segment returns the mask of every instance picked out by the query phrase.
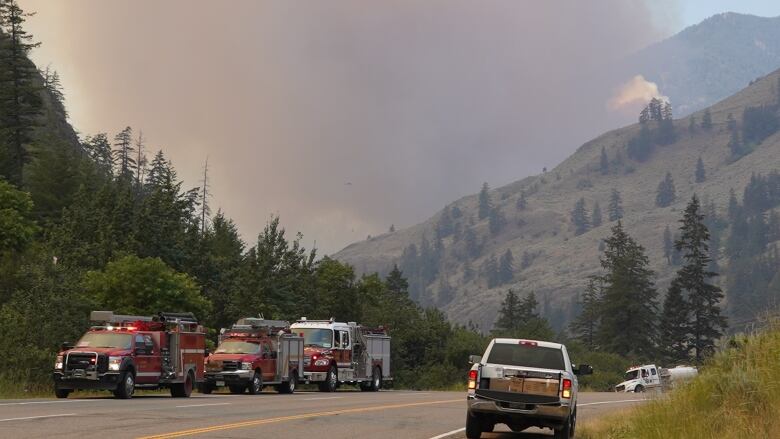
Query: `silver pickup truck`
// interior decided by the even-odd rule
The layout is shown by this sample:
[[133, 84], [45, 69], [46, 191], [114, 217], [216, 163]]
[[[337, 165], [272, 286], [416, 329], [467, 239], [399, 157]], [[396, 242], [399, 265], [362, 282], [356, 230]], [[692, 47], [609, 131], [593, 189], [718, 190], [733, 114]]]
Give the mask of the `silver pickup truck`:
[[493, 339], [482, 356], [472, 355], [470, 359], [473, 365], [469, 373], [467, 403], [466, 436], [470, 439], [478, 439], [483, 432], [491, 432], [497, 423], [506, 424], [511, 430], [518, 432], [530, 427], [552, 428], [556, 439], [572, 438], [574, 434], [577, 412], [576, 407], [578, 386], [577, 375], [591, 374], [593, 370], [587, 365], [572, 366], [565, 345], [533, 340], [499, 338]]

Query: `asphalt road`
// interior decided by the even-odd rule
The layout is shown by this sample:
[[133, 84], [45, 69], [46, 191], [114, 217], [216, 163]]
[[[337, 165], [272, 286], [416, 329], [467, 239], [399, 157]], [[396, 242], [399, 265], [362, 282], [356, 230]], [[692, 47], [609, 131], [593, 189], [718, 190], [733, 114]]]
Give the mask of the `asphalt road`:
[[[323, 437], [354, 438], [413, 438], [428, 439], [452, 431], [452, 437], [464, 437], [456, 431], [464, 426], [465, 418], [465, 392], [431, 392], [385, 391], [377, 393], [354, 391], [340, 391], [335, 393], [297, 392], [293, 395], [282, 395], [269, 391], [256, 396], [223, 394], [201, 395], [196, 393], [190, 398], [172, 398], [165, 395], [137, 396], [130, 400], [117, 400], [109, 397], [81, 396], [77, 393], [65, 400], [48, 399], [30, 400], [0, 400], [0, 437], [7, 438], [150, 438], [194, 437], [213, 438], [319, 438]], [[597, 393], [581, 393], [579, 401], [580, 420], [606, 413], [612, 409], [636, 403], [634, 394]], [[521, 435], [494, 433], [482, 437], [538, 438], [550, 435], [548, 430], [539, 434], [525, 433]]]

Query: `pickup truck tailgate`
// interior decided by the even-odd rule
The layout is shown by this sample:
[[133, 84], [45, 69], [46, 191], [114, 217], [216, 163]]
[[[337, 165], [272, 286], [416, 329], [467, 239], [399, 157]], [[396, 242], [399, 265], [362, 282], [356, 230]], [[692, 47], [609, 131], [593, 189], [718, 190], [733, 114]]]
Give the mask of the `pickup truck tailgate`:
[[511, 371], [507, 370], [504, 377], [494, 378], [488, 378], [489, 382], [487, 388], [490, 390], [503, 392], [520, 393], [531, 395], [550, 396], [557, 396], [560, 388], [560, 374], [554, 374], [532, 371], [521, 371], [523, 370]]

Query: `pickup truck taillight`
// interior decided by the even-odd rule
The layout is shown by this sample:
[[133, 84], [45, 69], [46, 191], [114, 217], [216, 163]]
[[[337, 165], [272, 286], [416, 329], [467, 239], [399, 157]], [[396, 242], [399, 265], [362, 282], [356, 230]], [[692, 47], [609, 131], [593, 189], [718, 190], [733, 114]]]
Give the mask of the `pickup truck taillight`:
[[567, 399], [571, 398], [571, 395], [572, 381], [568, 379], [563, 379], [562, 384], [562, 386], [561, 397]]
[[477, 385], [477, 382], [478, 374], [477, 370], [471, 370], [469, 371], [468, 384], [468, 390], [472, 390], [476, 389]]

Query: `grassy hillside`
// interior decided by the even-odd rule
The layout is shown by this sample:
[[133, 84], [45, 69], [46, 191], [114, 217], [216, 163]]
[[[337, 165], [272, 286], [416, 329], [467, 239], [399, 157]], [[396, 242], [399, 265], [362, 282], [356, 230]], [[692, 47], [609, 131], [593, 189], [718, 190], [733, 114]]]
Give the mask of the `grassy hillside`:
[[770, 331], [731, 342], [732, 347], [718, 354], [706, 365], [698, 378], [688, 386], [671, 394], [670, 398], [659, 400], [590, 424], [584, 424], [578, 430], [578, 436], [587, 439], [651, 439], [696, 438], [773, 438], [779, 436], [780, 420], [777, 415], [780, 410], [780, 395], [777, 391], [777, 377], [780, 372], [780, 327], [775, 323]]
[[[481, 248], [476, 256], [464, 250], [464, 240], [449, 236], [443, 239], [437, 274], [420, 293], [419, 302], [438, 306], [457, 322], [472, 321], [484, 329], [490, 328], [506, 290], [511, 287], [524, 291], [535, 291], [542, 304], [542, 313], [559, 325], [570, 318], [575, 297], [584, 285], [586, 277], [599, 271], [599, 242], [608, 235], [611, 224], [606, 219], [606, 209], [612, 189], [621, 191], [625, 211], [624, 226], [646, 248], [653, 268], [658, 274], [659, 287], [664, 288], [676, 268], [668, 265], [663, 253], [663, 233], [667, 225], [675, 229], [685, 204], [695, 192], [706, 202], [713, 201], [721, 214], [725, 214], [731, 187], [740, 193], [753, 173], [767, 173], [780, 168], [780, 132], [766, 139], [749, 154], [736, 161], [730, 157], [727, 117], [731, 113], [740, 125], [744, 107], [774, 104], [778, 98], [777, 84], [780, 72], [774, 72], [710, 108], [714, 128], [688, 133], [689, 118], [674, 120], [678, 140], [672, 144], [658, 147], [650, 158], [642, 162], [627, 158], [626, 144], [640, 132], [639, 124], [612, 131], [584, 144], [570, 157], [552, 170], [490, 191], [492, 201], [506, 218], [507, 224], [498, 235], [490, 233], [488, 219], [478, 220], [478, 195], [464, 197], [447, 206], [450, 211], [456, 207], [461, 213], [455, 224], [461, 231], [473, 231]], [[337, 259], [350, 263], [360, 272], [386, 271], [401, 260], [404, 249], [413, 244], [419, 247], [424, 238], [431, 241], [436, 237], [436, 224], [444, 214], [443, 210], [422, 224], [350, 245], [335, 255]], [[499, 257], [510, 249], [515, 259], [514, 279], [497, 287], [489, 288], [481, 269], [491, 257]], [[605, 215], [603, 224], [577, 236], [569, 218], [575, 202], [584, 197], [589, 210], [597, 201]], [[678, 197], [669, 207], [660, 208], [655, 206], [656, 188], [667, 172], [672, 173]], [[694, 174], [699, 156], [703, 161], [707, 175], [706, 181], [696, 184]], [[606, 175], [599, 171], [602, 147], [608, 156], [609, 169]], [[527, 207], [521, 210], [516, 207], [521, 194], [525, 194]], [[698, 122], [702, 120], [703, 112], [692, 114]], [[471, 279], [464, 275], [470, 270], [476, 273]]]

